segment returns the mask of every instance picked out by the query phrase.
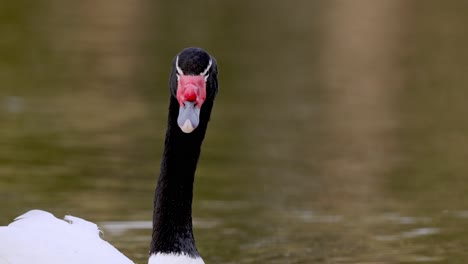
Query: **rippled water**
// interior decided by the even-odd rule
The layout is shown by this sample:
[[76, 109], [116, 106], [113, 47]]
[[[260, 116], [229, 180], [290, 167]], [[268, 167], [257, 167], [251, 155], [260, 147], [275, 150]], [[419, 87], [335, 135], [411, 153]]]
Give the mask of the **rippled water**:
[[466, 4], [461, 2], [372, 0], [344, 1], [239, 1], [235, 2], [201, 1], [190, 3], [155, 1], [72, 1], [40, 0], [33, 4], [18, 2], [5, 3], [0, 12], [0, 224], [7, 224], [15, 217], [33, 208], [45, 209], [57, 215], [72, 214], [98, 223], [104, 231], [104, 237], [138, 263], [145, 263], [150, 241], [153, 194], [158, 173], [166, 122], [168, 95], [167, 78], [172, 57], [185, 46], [203, 46], [218, 59], [220, 73], [220, 92], [215, 104], [196, 178], [194, 205], [194, 223], [197, 245], [206, 263], [466, 263], [468, 243], [468, 173], [467, 72], [468, 68]]

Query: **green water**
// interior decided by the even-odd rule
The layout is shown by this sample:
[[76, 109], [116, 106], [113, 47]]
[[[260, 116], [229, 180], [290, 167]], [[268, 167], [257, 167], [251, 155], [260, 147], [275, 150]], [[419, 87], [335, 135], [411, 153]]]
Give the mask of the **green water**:
[[33, 3], [18, 1], [2, 4], [0, 18], [0, 224], [5, 225], [27, 210], [41, 208], [60, 216], [71, 213], [102, 225], [105, 238], [138, 263], [146, 263], [150, 237], [153, 196], [163, 146], [169, 94], [167, 84], [171, 60], [178, 51], [187, 46], [201, 46], [216, 57], [219, 65], [220, 90], [209, 127], [196, 177], [194, 204], [194, 222], [197, 245], [206, 263], [466, 263], [468, 259], [468, 123], [466, 119], [468, 112], [468, 19], [466, 2], [414, 1], [391, 0], [381, 1], [196, 1], [183, 3], [166, 1], [72, 1], [40, 0]]

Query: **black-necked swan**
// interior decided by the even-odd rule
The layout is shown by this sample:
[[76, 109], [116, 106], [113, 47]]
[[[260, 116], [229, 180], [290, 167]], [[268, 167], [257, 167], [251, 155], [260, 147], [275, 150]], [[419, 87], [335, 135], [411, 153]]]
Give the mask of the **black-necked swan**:
[[[217, 64], [214, 58], [201, 48], [185, 48], [173, 60], [169, 83], [170, 89], [170, 98], [168, 124], [160, 173], [155, 193], [152, 237], [148, 264], [200, 264], [204, 263], [196, 248], [192, 228], [192, 203], [194, 176], [207, 126], [218, 88], [217, 73]], [[33, 210], [20, 216], [7, 226], [0, 227], [0, 263], [17, 264], [29, 264], [33, 263], [50, 264], [129, 264], [133, 262], [107, 242], [101, 239], [97, 225], [77, 217], [67, 216], [62, 220], [45, 211]]]

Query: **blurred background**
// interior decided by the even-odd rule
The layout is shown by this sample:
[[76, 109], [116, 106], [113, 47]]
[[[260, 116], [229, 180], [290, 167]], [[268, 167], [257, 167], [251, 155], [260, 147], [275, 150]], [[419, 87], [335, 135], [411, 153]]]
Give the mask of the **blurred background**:
[[57, 216], [73, 214], [98, 223], [104, 230], [104, 237], [137, 263], [146, 263], [150, 239], [153, 196], [165, 134], [169, 93], [167, 86], [171, 60], [182, 48], [199, 45], [216, 57], [219, 65], [220, 92], [216, 101], [196, 177], [194, 204], [194, 225], [198, 248], [206, 263], [464, 263], [468, 260], [468, 102], [468, 1], [342, 0], [320, 1], [175, 1], [123, 0], [77, 1], [38, 0], [3, 2], [0, 12], [0, 224], [5, 225], [27, 210], [39, 208], [53, 212]]

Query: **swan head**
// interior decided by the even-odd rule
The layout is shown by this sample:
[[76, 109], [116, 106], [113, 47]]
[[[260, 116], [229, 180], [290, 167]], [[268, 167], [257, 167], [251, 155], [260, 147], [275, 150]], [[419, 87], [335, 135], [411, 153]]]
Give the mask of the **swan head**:
[[171, 93], [177, 100], [179, 104], [179, 111], [177, 121], [178, 125], [182, 132], [187, 133], [191, 133], [198, 127], [200, 120], [200, 112], [206, 100], [213, 100], [217, 92], [217, 67], [216, 60], [201, 48], [188, 48], [181, 51], [175, 58], [173, 64], [170, 81]]

